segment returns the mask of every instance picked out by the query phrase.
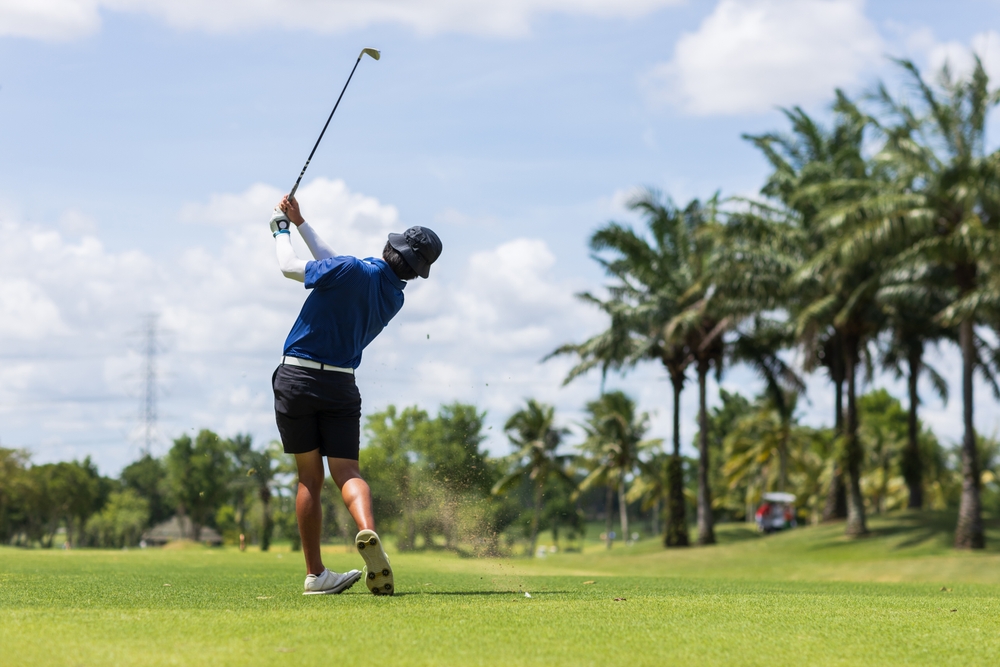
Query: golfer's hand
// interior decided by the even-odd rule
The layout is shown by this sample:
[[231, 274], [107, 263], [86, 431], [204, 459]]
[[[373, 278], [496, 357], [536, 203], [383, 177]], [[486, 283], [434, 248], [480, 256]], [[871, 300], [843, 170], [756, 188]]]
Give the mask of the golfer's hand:
[[290, 199], [286, 195], [282, 200], [279, 206], [282, 212], [284, 212], [291, 222], [297, 226], [301, 225], [304, 221], [299, 209], [299, 205], [297, 201], [294, 197]]

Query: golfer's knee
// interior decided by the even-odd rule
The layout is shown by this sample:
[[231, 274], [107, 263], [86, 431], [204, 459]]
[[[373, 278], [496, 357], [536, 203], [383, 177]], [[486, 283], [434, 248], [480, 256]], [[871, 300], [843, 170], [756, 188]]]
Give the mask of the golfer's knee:
[[330, 470], [332, 479], [339, 489], [343, 489], [344, 485], [348, 483], [352, 480], [358, 480], [364, 482], [360, 472], [359, 466], [357, 461], [342, 459], [330, 459]]
[[324, 481], [323, 477], [310, 476], [306, 477], [300, 476], [299, 481], [300, 488], [304, 488], [311, 496], [319, 497], [321, 493]]
[[323, 466], [323, 462], [318, 450], [314, 451], [295, 455], [298, 476], [299, 490], [300, 494], [303, 490], [318, 498], [324, 482], [325, 474]]
[[342, 490], [347, 485], [360, 483], [366, 486], [367, 484], [358, 471], [353, 472], [350, 472], [340, 475], [334, 477], [334, 481], [337, 487]]

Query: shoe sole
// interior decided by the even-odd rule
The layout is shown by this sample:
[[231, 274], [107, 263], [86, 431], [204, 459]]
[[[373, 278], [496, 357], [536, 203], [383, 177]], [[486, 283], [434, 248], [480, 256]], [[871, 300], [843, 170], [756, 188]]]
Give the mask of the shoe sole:
[[339, 586], [329, 589], [321, 591], [307, 591], [302, 594], [304, 595], [322, 595], [339, 594], [346, 590], [347, 590], [360, 580], [362, 573], [358, 572], [349, 579], [342, 582]]
[[370, 591], [376, 595], [393, 595], [395, 591], [393, 573], [387, 557], [382, 546], [380, 538], [374, 531], [366, 530], [360, 532], [356, 539], [356, 546], [366, 565], [366, 573], [365, 582]]

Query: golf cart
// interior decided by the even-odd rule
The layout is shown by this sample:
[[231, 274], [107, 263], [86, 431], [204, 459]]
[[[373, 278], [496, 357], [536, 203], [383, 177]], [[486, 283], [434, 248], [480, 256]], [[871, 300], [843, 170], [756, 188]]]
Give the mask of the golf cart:
[[794, 504], [796, 498], [795, 494], [780, 492], [771, 492], [763, 494], [761, 503], [755, 515], [758, 532], [768, 533], [796, 527], [796, 522]]

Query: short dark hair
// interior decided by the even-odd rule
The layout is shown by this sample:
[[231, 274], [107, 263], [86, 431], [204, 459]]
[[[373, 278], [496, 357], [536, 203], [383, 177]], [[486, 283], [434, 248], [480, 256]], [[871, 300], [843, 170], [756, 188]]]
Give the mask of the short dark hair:
[[382, 257], [400, 280], [411, 280], [416, 279], [417, 275], [413, 268], [409, 265], [399, 252], [387, 242], [383, 250]]

